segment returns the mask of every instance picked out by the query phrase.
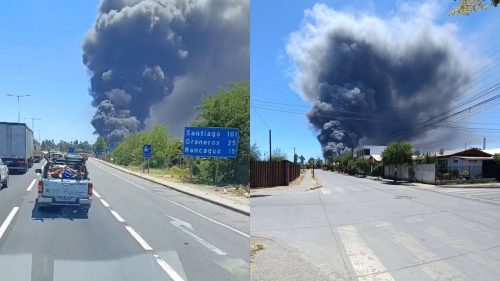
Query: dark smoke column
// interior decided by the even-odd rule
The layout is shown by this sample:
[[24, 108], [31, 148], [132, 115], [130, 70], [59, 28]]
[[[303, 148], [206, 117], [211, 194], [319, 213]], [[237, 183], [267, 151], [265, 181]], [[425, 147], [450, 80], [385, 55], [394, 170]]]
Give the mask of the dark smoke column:
[[[419, 123], [445, 111], [469, 90], [471, 81], [470, 62], [456, 37], [453, 26], [445, 25], [436, 25], [433, 21], [433, 9], [427, 4], [415, 6], [411, 14], [385, 20], [371, 16], [358, 16], [335, 11], [324, 5], [316, 5], [306, 13], [306, 21], [300, 30], [292, 34], [286, 48], [288, 54], [295, 66], [294, 81], [294, 89], [306, 99], [314, 102], [314, 106], [308, 114], [308, 119], [319, 133], [318, 138], [326, 157], [341, 153], [360, 144], [385, 145], [388, 137], [398, 132], [410, 132]], [[435, 143], [438, 147], [453, 137], [433, 132], [418, 134], [409, 140], [417, 141], [425, 139], [426, 143]]]
[[[182, 0], [103, 0], [100, 5], [95, 24], [86, 34], [83, 43], [83, 62], [91, 73], [90, 86], [90, 94], [93, 98], [92, 105], [96, 107], [96, 112], [91, 122], [97, 134], [104, 136], [112, 145], [122, 140], [125, 134], [143, 129], [154, 123], [164, 123], [176, 133], [193, 117], [194, 107], [199, 104], [201, 95], [211, 94], [217, 87], [230, 81], [248, 79], [248, 64], [238, 63], [248, 59], [248, 23], [244, 22], [249, 13], [248, 1], [196, 0], [188, 1]], [[221, 62], [222, 58], [230, 58], [236, 56], [235, 65]], [[189, 87], [182, 86], [187, 80]], [[246, 40], [240, 38], [246, 34]]]

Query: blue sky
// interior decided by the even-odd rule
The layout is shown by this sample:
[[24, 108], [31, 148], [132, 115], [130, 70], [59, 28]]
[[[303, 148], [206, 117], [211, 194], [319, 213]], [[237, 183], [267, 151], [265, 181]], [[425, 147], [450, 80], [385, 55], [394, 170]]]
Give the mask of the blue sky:
[[[291, 33], [299, 29], [304, 17], [304, 11], [311, 8], [317, 3], [322, 3], [336, 10], [347, 11], [360, 11], [382, 18], [390, 17], [404, 1], [352, 1], [348, 4], [343, 1], [294, 1], [278, 0], [276, 1], [253, 1], [251, 5], [251, 105], [251, 144], [256, 143], [260, 148], [262, 153], [268, 155], [268, 129], [272, 130], [272, 140], [273, 148], [280, 148], [292, 159], [295, 146], [298, 155], [302, 154], [306, 157], [322, 157], [321, 147], [316, 138], [316, 134], [310, 126], [305, 114], [296, 114], [266, 110], [261, 105], [284, 107], [279, 103], [294, 104], [288, 107], [306, 113], [311, 107], [312, 103], [304, 100], [288, 86], [292, 80], [286, 73], [290, 66], [285, 50], [285, 46]], [[452, 1], [439, 1], [441, 10], [436, 20], [437, 24], [452, 23], [457, 26], [459, 40], [468, 47], [470, 52], [482, 59], [491, 57], [491, 67], [485, 68], [484, 72], [477, 75], [475, 88], [471, 93], [490, 85], [495, 81], [494, 73], [498, 73], [499, 67], [496, 61], [500, 60], [500, 41], [494, 28], [500, 15], [500, 7], [467, 16], [448, 17], [447, 12], [456, 3]], [[499, 128], [500, 122], [499, 105], [468, 117], [469, 127], [492, 128]], [[500, 133], [491, 133], [489, 129], [469, 133], [464, 138], [463, 142], [473, 146], [482, 146], [483, 137], [487, 137], [487, 147], [500, 147]]]
[[0, 12], [0, 33], [2, 37], [0, 48], [0, 121], [17, 122], [18, 108], [16, 98], [6, 96], [6, 93], [32, 95], [20, 100], [21, 120], [31, 126], [31, 117], [43, 119], [35, 122], [35, 133], [37, 137], [59, 140], [86, 140], [94, 143], [96, 136], [92, 134], [94, 130], [90, 123], [94, 110], [90, 103], [92, 98], [88, 95], [89, 79], [86, 68], [82, 62], [81, 44], [85, 33], [93, 24], [98, 6], [98, 0], [73, 1], [55, 0], [47, 1], [29, 0], [23, 1], [10, 0], [2, 2], [2, 8]]

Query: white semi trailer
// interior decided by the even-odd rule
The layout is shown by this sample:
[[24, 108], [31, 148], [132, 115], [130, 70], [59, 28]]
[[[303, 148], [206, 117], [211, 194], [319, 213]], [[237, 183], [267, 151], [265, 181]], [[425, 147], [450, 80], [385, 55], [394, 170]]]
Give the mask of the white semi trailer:
[[0, 157], [7, 166], [10, 173], [16, 172], [25, 173], [33, 166], [33, 156], [34, 150], [33, 131], [23, 123], [18, 123], [0, 122]]

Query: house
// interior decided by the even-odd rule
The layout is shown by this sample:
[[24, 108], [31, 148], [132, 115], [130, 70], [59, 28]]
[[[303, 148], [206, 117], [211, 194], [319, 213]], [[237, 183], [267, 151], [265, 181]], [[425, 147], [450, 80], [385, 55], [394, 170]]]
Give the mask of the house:
[[488, 153], [477, 148], [471, 148], [464, 150], [459, 150], [441, 151], [435, 155], [438, 157], [437, 170], [441, 173], [448, 173], [454, 178], [464, 177], [477, 178], [483, 178], [483, 163], [486, 161], [491, 161], [493, 158], [492, 154]]
[[369, 163], [375, 165], [377, 165], [381, 163], [382, 159], [381, 155], [370, 155], [368, 159]]
[[354, 156], [357, 157], [362, 157], [369, 160], [372, 159], [372, 161], [380, 162], [381, 160], [381, 155], [384, 150], [385, 150], [386, 146], [360, 146], [354, 149]]

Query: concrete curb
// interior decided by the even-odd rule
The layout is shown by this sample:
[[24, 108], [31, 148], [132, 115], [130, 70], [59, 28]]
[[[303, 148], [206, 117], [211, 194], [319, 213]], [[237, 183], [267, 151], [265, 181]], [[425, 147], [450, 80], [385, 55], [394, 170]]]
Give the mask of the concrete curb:
[[231, 210], [242, 214], [250, 217], [250, 210], [249, 206], [228, 202], [228, 200], [214, 195], [206, 194], [205, 192], [194, 190], [191, 188], [178, 185], [174, 183], [170, 183], [168, 184], [152, 177], [118, 166], [96, 158], [91, 158], [97, 161], [108, 166], [119, 170], [126, 173], [131, 174], [138, 177], [161, 185], [171, 189], [197, 198], [208, 202]]
[[318, 189], [322, 187], [322, 185], [318, 185], [318, 186], [311, 187], [307, 190], [314, 190]]
[[315, 190], [321, 188], [322, 186], [319, 181], [317, 177], [313, 177], [315, 178], [311, 178], [311, 182], [313, 186], [308, 189], [309, 190]]

